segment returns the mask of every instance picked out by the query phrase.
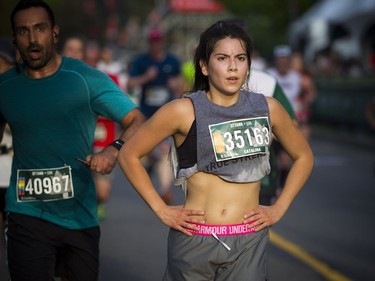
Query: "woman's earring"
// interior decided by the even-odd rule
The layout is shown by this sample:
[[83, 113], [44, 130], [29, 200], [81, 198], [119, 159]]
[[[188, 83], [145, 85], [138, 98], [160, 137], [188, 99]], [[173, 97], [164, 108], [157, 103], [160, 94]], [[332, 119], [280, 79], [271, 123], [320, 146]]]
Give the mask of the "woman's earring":
[[244, 83], [241, 87], [241, 90], [250, 91], [249, 84], [250, 75], [248, 74], [250, 74], [248, 71], [247, 76]]

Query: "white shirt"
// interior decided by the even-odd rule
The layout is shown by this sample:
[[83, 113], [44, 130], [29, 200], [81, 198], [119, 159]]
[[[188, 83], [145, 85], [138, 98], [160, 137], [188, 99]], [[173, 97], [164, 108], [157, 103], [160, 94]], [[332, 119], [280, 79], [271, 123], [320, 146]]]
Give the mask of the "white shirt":
[[268, 74], [269, 73], [276, 78], [280, 86], [283, 90], [286, 96], [289, 100], [295, 112], [299, 111], [299, 106], [298, 97], [300, 96], [301, 90], [301, 79], [300, 74], [292, 70], [289, 71], [286, 75], [282, 75], [278, 73], [278, 71], [274, 68], [272, 68], [268, 70]]

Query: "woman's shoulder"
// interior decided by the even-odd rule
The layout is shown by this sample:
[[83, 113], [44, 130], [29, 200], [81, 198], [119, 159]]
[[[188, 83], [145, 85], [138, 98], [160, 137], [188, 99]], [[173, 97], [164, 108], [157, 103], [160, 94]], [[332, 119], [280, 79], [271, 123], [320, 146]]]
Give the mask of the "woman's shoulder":
[[265, 96], [266, 101], [270, 109], [270, 110], [275, 107], [281, 106], [281, 104], [273, 97]]
[[167, 105], [169, 109], [174, 111], [180, 115], [181, 114], [183, 115], [188, 113], [194, 110], [193, 105], [191, 99], [188, 98], [184, 96], [185, 97], [178, 98], [173, 100], [167, 104], [165, 105]]
[[286, 118], [290, 119], [290, 117], [286, 110], [285, 109], [281, 104], [279, 101], [272, 97], [266, 97], [267, 105], [268, 103], [269, 110], [273, 124], [278, 123], [278, 121], [286, 120], [284, 119]]
[[151, 118], [155, 124], [155, 121], [157, 124], [174, 128], [176, 132], [185, 132], [190, 122], [190, 124], [195, 117], [194, 112], [194, 108], [190, 99], [184, 98], [177, 98], [167, 103], [160, 108]]

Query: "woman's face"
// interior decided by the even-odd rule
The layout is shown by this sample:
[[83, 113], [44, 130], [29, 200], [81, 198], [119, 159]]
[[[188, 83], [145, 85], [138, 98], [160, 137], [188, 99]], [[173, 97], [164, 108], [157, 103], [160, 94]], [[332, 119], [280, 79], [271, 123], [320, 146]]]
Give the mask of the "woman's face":
[[212, 95], [215, 94], [231, 96], [237, 94], [242, 86], [245, 82], [249, 72], [248, 63], [249, 65], [247, 54], [240, 39], [225, 38], [218, 41], [212, 53], [209, 58], [208, 64], [201, 62], [202, 73], [208, 77], [210, 90], [209, 91]]

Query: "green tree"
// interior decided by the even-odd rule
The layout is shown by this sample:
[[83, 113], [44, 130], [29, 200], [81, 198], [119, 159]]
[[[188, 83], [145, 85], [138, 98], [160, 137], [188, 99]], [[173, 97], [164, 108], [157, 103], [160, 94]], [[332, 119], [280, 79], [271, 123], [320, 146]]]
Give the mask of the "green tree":
[[243, 19], [246, 23], [247, 28], [254, 42], [255, 48], [259, 50], [261, 54], [269, 59], [272, 58], [272, 50], [275, 45], [280, 44], [288, 43], [287, 32], [290, 23], [296, 19], [309, 9], [313, 4], [317, 2], [316, 0], [235, 0], [218, 0], [233, 14]]
[[[45, 0], [52, 8], [55, 14], [56, 21], [60, 28], [60, 33], [62, 38], [66, 37], [73, 33], [77, 34], [81, 33], [90, 36], [90, 32], [95, 33], [96, 39], [102, 40], [104, 36], [106, 25], [106, 21], [108, 14], [105, 8], [106, 0], [94, 0], [96, 7], [94, 14], [90, 15], [85, 13], [84, 4], [85, 0], [70, 1], [58, 0]], [[116, 11], [119, 16], [121, 25], [125, 24], [125, 23], [129, 17], [135, 15], [144, 20], [153, 7], [155, 0], [124, 1], [118, 0], [118, 8]], [[14, 0], [0, 0], [0, 36], [4, 36], [8, 37], [12, 36], [10, 21], [10, 16], [11, 12], [18, 1]]]

